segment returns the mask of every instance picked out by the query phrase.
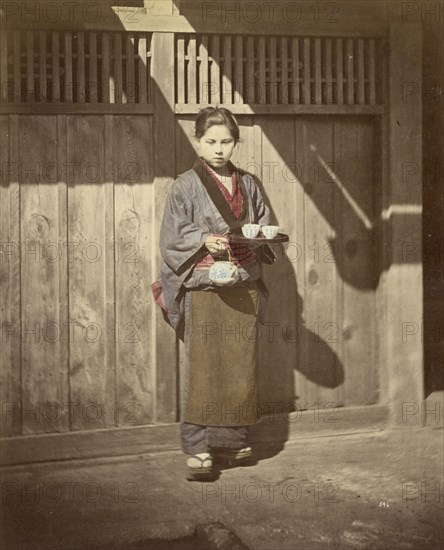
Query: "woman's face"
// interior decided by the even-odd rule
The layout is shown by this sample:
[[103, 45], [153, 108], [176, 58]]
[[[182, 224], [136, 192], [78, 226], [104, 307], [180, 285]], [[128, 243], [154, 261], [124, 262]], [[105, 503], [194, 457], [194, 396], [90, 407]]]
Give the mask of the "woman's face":
[[236, 144], [234, 139], [226, 125], [212, 125], [198, 141], [198, 151], [200, 155], [212, 168], [216, 169], [224, 167], [227, 164], [231, 157]]

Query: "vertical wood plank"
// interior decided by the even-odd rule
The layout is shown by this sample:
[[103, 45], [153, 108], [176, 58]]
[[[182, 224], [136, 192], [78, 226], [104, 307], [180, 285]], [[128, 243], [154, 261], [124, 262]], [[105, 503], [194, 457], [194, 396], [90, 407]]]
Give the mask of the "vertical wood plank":
[[113, 426], [115, 421], [113, 365], [107, 363], [107, 331], [112, 332], [114, 327], [107, 327], [107, 295], [106, 276], [107, 255], [113, 252], [106, 249], [106, 235], [112, 235], [112, 230], [106, 226], [106, 215], [104, 206], [107, 202], [103, 182], [105, 174], [104, 158], [105, 144], [105, 122], [103, 116], [92, 115], [87, 117], [71, 116], [68, 120], [68, 163], [79, 168], [75, 172], [68, 190], [68, 200], [70, 216], [68, 224], [68, 241], [78, 245], [71, 247], [69, 262], [69, 299], [72, 336], [70, 340], [70, 399], [72, 403], [80, 403], [83, 411], [90, 411], [90, 414], [73, 414], [71, 421], [72, 430], [92, 429]]
[[223, 39], [223, 56], [224, 60], [223, 65], [222, 92], [221, 100], [223, 104], [233, 104], [233, 87], [232, 64], [232, 37], [229, 35], [225, 35]]
[[134, 45], [134, 36], [130, 34], [126, 36], [126, 91], [127, 99], [128, 103], [135, 103], [135, 93], [136, 89], [135, 82], [135, 74]]
[[199, 47], [199, 55], [200, 59], [199, 70], [199, 102], [202, 104], [208, 104], [210, 100], [210, 88], [209, 71], [208, 48], [208, 35], [201, 35], [201, 41]]
[[[400, 99], [405, 82], [416, 82], [421, 90], [422, 35], [421, 24], [410, 24], [407, 33], [403, 23], [391, 25], [389, 36], [390, 41], [388, 99], [390, 107], [389, 118], [389, 186], [388, 193], [392, 204], [408, 206], [412, 213], [394, 213], [386, 223], [383, 246], [387, 246], [390, 253], [388, 268], [385, 274], [385, 300], [388, 330], [385, 362], [389, 384], [386, 397], [392, 408], [392, 420], [398, 424], [405, 422], [402, 413], [402, 403], [409, 402], [422, 403], [424, 398], [423, 360], [424, 354], [421, 338], [408, 338], [399, 346], [399, 332], [392, 327], [401, 327], [412, 319], [420, 327], [423, 320], [423, 265], [420, 257], [405, 257], [403, 243], [407, 242], [414, 243], [417, 250], [421, 250], [422, 236], [422, 137], [421, 133], [422, 119], [421, 94], [412, 95], [409, 99], [408, 108]], [[412, 163], [417, 169], [406, 184], [403, 172], [404, 162]]]
[[[2, 375], [1, 394], [4, 412], [3, 416], [2, 435], [7, 436], [16, 436], [21, 434], [22, 421], [21, 388], [21, 298], [19, 290], [21, 285], [20, 230], [20, 192], [18, 168], [19, 164], [18, 115], [0, 116], [0, 160], [3, 167], [9, 162], [14, 169], [10, 171], [2, 170], [0, 190], [0, 224], [2, 260], [0, 262], [0, 310], [2, 314], [3, 339], [0, 348], [0, 366]], [[16, 289], [12, 293], [9, 289]]]
[[369, 90], [369, 105], [376, 105], [376, 86], [375, 81], [376, 77], [375, 60], [375, 43], [374, 39], [369, 39], [368, 46], [368, 68]]
[[[377, 399], [376, 372], [378, 357], [378, 349], [375, 300], [377, 269], [379, 254], [374, 232], [364, 224], [362, 219], [358, 217], [349, 202], [340, 198], [335, 205], [341, 232], [337, 237], [338, 253], [336, 263], [343, 282], [342, 312], [339, 332], [342, 342], [342, 359], [345, 369], [345, 386], [346, 405], [373, 405]], [[375, 203], [381, 192], [378, 175], [378, 154], [375, 149], [377, 138], [372, 120], [355, 120], [344, 117], [335, 122], [334, 131], [335, 153], [335, 171], [343, 186], [359, 205], [368, 221], [368, 225], [375, 223]]]
[[185, 88], [185, 40], [183, 35], [179, 35], [177, 39], [177, 95], [178, 93], [177, 102], [180, 104], [185, 104], [186, 91]]
[[299, 45], [299, 40], [296, 38], [292, 38], [292, 76], [293, 80], [292, 95], [292, 101], [295, 105], [300, 103], [300, 68]]
[[[23, 306], [21, 311], [22, 331], [22, 370], [23, 434], [31, 434], [63, 431], [68, 429], [67, 408], [62, 405], [68, 401], [66, 371], [60, 363], [62, 345], [67, 344], [60, 317], [60, 286], [67, 282], [60, 279], [61, 248], [58, 244], [64, 241], [63, 228], [59, 228], [59, 207], [65, 209], [66, 204], [59, 205], [59, 193], [57, 167], [57, 116], [21, 116], [19, 125], [20, 145], [20, 159], [23, 164], [34, 168], [23, 175], [21, 183], [21, 210], [22, 262], [21, 297]], [[50, 167], [43, 170], [39, 166]]]
[[358, 39], [357, 44], [357, 49], [358, 49], [357, 53], [358, 75], [358, 103], [361, 105], [365, 104], [365, 74], [364, 51], [364, 39]]
[[266, 67], [266, 38], [263, 36], [259, 36], [258, 41], [258, 48], [259, 70], [259, 84], [258, 88], [259, 92], [259, 104], [267, 104], [267, 90]]
[[26, 32], [26, 76], [27, 74], [26, 83], [26, 102], [33, 103], [35, 100], [34, 77], [34, 33], [31, 29]]
[[59, 33], [56, 31], [52, 33], [52, 102], [59, 102], [60, 100], [61, 87], [60, 84], [60, 54]]
[[325, 76], [326, 80], [325, 89], [325, 99], [326, 103], [330, 105], [333, 104], [333, 78], [332, 55], [332, 41], [329, 37], [325, 41]]
[[13, 94], [14, 102], [19, 103], [21, 102], [21, 35], [20, 31], [14, 31], [13, 34]]
[[84, 103], [86, 99], [85, 90], [85, 60], [84, 37], [84, 32], [78, 32], [77, 41], [77, 103]]
[[279, 92], [278, 94], [279, 85], [277, 75], [277, 48], [276, 37], [272, 36], [269, 39], [269, 55], [270, 73], [269, 102], [272, 104], [278, 104]]
[[322, 104], [322, 72], [321, 41], [320, 37], [314, 40], [315, 44], [315, 104]]
[[234, 72], [234, 104], [240, 104], [244, 102], [244, 61], [243, 40], [242, 36], [237, 35], [235, 38], [235, 50], [234, 61], [235, 65]]
[[64, 38], [64, 101], [71, 103], [73, 102], [73, 83], [72, 60], [72, 31], [65, 31]]
[[106, 104], [114, 102], [114, 97], [112, 102], [111, 100], [111, 90], [110, 67], [111, 58], [110, 41], [110, 37], [108, 32], [104, 32], [102, 35], [102, 79], [101, 94], [102, 92], [101, 102]]
[[279, 100], [284, 104], [289, 104], [289, 82], [288, 75], [289, 77], [288, 62], [288, 41], [287, 37], [282, 37], [280, 43], [281, 74], [280, 85], [281, 92]]
[[122, 36], [120, 33], [116, 33], [114, 39], [114, 95], [115, 103], [118, 104], [122, 103], [123, 99], [123, 85], [122, 62]]
[[7, 102], [9, 94], [8, 93], [8, 58], [8, 38], [9, 32], [5, 30], [0, 34], [0, 84], [1, 88], [0, 90], [1, 102]]
[[343, 63], [343, 41], [339, 37], [336, 41], [336, 103], [340, 105], [344, 104], [344, 86]]
[[197, 103], [197, 58], [196, 39], [193, 35], [189, 38], [188, 47], [188, 103]]
[[114, 327], [112, 331], [108, 330], [104, 333], [106, 373], [105, 384], [105, 394], [108, 401], [108, 406], [112, 408], [114, 415], [113, 420], [108, 413], [108, 423], [118, 425], [125, 416], [125, 407], [120, 401], [120, 396], [117, 391], [117, 372], [116, 347], [124, 327], [120, 325], [116, 315], [116, 308], [117, 284], [125, 284], [117, 275], [116, 264], [122, 259], [119, 255], [119, 245], [116, 238], [115, 207], [114, 176], [126, 168], [121, 163], [122, 157], [116, 154], [114, 139], [114, 121], [116, 117], [104, 115], [104, 174], [103, 191], [105, 212], [104, 221], [104, 241], [105, 297], [105, 311], [104, 311], [106, 327]]
[[347, 47], [346, 51], [347, 61], [347, 76], [346, 74], [347, 82], [347, 104], [351, 105], [355, 103], [354, 90], [354, 48], [353, 39], [347, 39]]
[[221, 78], [220, 55], [220, 39], [219, 35], [211, 35], [211, 54], [212, 60], [210, 69], [211, 71], [211, 104], [219, 104], [221, 101]]
[[46, 31], [40, 31], [39, 34], [39, 101], [44, 103], [47, 99], [47, 78], [46, 39]]
[[[153, 79], [155, 83], [154, 110], [157, 119], [153, 121], [153, 132], [156, 148], [154, 178], [154, 212], [155, 218], [153, 242], [159, 243], [159, 233], [166, 199], [176, 173], [175, 158], [175, 152], [172, 146], [175, 142], [174, 83], [171, 77], [174, 72], [174, 35], [170, 33], [154, 33], [153, 38]], [[155, 415], [154, 422], [173, 422], [177, 420], [177, 404], [178, 400], [177, 387], [178, 376], [177, 371], [176, 336], [174, 330], [164, 320], [159, 308], [155, 307], [151, 320], [152, 325], [155, 329], [152, 342], [152, 348], [155, 352], [155, 363], [156, 367], [153, 371], [152, 384], [156, 389], [154, 399]], [[161, 262], [160, 251], [157, 243], [153, 253], [153, 279], [158, 277]]]
[[[310, 251], [305, 249], [307, 241], [305, 234], [305, 191], [303, 171], [305, 167], [306, 154], [305, 147], [305, 118], [294, 117], [294, 134], [295, 138], [294, 145], [295, 164], [294, 207], [296, 213], [294, 222], [295, 226], [295, 246], [287, 245], [286, 254], [294, 268], [296, 279], [296, 305], [295, 309], [297, 330], [297, 339], [295, 383], [295, 392], [296, 400], [306, 404], [307, 400], [305, 396], [307, 383], [303, 370], [306, 359], [307, 348], [306, 337], [308, 333], [305, 328], [305, 317], [304, 304], [306, 293], [306, 262], [310, 260], [308, 255]], [[296, 407], [300, 408], [300, 402]]]
[[138, 48], [138, 53], [139, 57], [138, 62], [138, 75], [139, 93], [138, 102], [142, 104], [148, 103], [147, 84], [147, 38], [145, 34], [139, 37]]
[[[69, 333], [68, 329], [70, 320], [69, 313], [69, 293], [68, 270], [68, 260], [65, 249], [63, 249], [62, 257], [58, 264], [58, 288], [59, 302], [58, 321], [62, 336], [59, 343], [58, 352], [59, 394], [62, 398], [64, 403], [69, 402]], [[68, 186], [69, 180], [67, 166], [67, 115], [57, 115], [57, 159], [58, 173], [57, 177], [58, 211], [58, 235], [60, 243], [68, 242]], [[70, 411], [64, 407], [59, 423], [59, 430], [70, 431]]]
[[247, 56], [246, 60], [247, 66], [247, 77], [246, 81], [247, 95], [247, 102], [251, 104], [256, 102], [256, 95], [255, 62], [255, 50], [254, 37], [248, 35], [247, 40]]
[[[260, 374], [260, 389], [262, 408], [268, 403], [273, 403], [275, 416], [292, 410], [295, 402], [294, 374], [297, 364], [297, 350], [299, 345], [296, 327], [298, 323], [297, 314], [298, 293], [294, 269], [296, 264], [288, 261], [281, 247], [275, 247], [277, 261], [273, 266], [264, 268], [264, 278], [270, 293], [270, 299], [266, 309], [266, 323], [262, 330], [262, 336], [259, 340]], [[268, 167], [262, 171], [261, 183], [264, 191], [264, 197], [271, 208], [272, 218], [271, 223], [276, 223], [289, 234], [291, 244], [297, 242], [296, 225], [295, 207], [294, 200], [295, 170], [294, 123], [291, 117], [280, 117], [267, 115], [256, 119], [257, 126], [262, 130], [262, 154], [259, 160], [261, 167]]]
[[311, 53], [310, 49], [311, 45], [311, 38], [304, 38], [303, 42], [304, 48], [304, 53], [303, 51], [304, 58], [303, 67], [304, 71], [303, 84], [304, 104], [311, 104]]
[[305, 191], [304, 208], [305, 215], [304, 242], [302, 247], [306, 254], [305, 267], [305, 293], [303, 297], [303, 316], [305, 323], [301, 337], [302, 358], [299, 367], [304, 378], [304, 390], [299, 401], [300, 408], [325, 407], [329, 402], [340, 406], [343, 400], [342, 391], [344, 372], [341, 357], [341, 342], [339, 331], [341, 316], [341, 281], [336, 269], [332, 245], [337, 227], [337, 218], [336, 207], [338, 194], [322, 163], [332, 165], [334, 160], [333, 137], [333, 122], [329, 120], [311, 120], [307, 118], [302, 121], [302, 145], [299, 157], [301, 161], [300, 170]]
[[155, 388], [152, 382], [155, 375], [155, 360], [152, 343], [154, 335], [153, 317], [155, 305], [150, 299], [150, 286], [153, 269], [152, 263], [157, 241], [153, 241], [154, 207], [153, 182], [153, 159], [151, 143], [153, 127], [151, 117], [140, 116], [128, 117], [119, 116], [114, 119], [114, 143], [110, 155], [120, 169], [114, 171], [118, 176], [115, 182], [114, 199], [116, 250], [118, 254], [115, 265], [116, 275], [116, 325], [120, 331], [116, 344], [116, 356], [117, 402], [122, 413], [117, 419], [119, 425], [138, 424], [145, 424], [154, 422]]
[[98, 97], [98, 84], [97, 61], [97, 36], [96, 32], [89, 32], [89, 48], [88, 52], [89, 62], [89, 69], [88, 96], [88, 101], [91, 103], [97, 103]]

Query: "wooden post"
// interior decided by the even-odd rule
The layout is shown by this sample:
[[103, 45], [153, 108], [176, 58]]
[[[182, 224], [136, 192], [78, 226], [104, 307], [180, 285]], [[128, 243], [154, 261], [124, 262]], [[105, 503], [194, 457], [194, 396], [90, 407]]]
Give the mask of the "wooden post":
[[[170, 76], [174, 74], [174, 35], [170, 33], [155, 33], [152, 40], [154, 93], [155, 116], [154, 125], [154, 141], [156, 149], [154, 180], [155, 202], [155, 223], [153, 239], [153, 253], [156, 259], [155, 265], [156, 271], [155, 276], [158, 276], [161, 262], [159, 247], [159, 231], [166, 199], [175, 175], [175, 150], [174, 79]], [[155, 341], [152, 345], [156, 351], [156, 415], [155, 422], [176, 422], [177, 408], [177, 374], [176, 337], [172, 328], [165, 322], [159, 308], [155, 307]]]
[[[421, 59], [422, 45], [421, 30], [419, 26], [394, 23], [390, 26], [389, 101], [390, 109], [388, 117], [389, 149], [388, 185], [383, 214], [383, 247], [389, 250], [384, 280], [386, 330], [380, 334], [386, 334], [385, 359], [381, 364], [386, 366], [386, 388], [381, 388], [391, 408], [392, 422], [401, 425], [404, 419], [403, 411], [408, 403], [419, 404], [423, 399], [423, 345], [422, 341], [423, 305], [421, 242], [422, 238], [422, 192], [421, 169], [422, 147], [421, 124]], [[405, 89], [413, 83], [416, 93], [406, 96]]]

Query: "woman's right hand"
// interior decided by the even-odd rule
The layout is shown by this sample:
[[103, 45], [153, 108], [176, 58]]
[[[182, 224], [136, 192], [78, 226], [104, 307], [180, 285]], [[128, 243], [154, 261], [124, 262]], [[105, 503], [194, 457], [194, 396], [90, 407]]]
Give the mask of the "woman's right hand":
[[214, 256], [218, 256], [224, 253], [226, 249], [226, 244], [228, 241], [226, 237], [222, 236], [213, 235], [209, 235], [205, 241], [205, 245], [209, 252]]

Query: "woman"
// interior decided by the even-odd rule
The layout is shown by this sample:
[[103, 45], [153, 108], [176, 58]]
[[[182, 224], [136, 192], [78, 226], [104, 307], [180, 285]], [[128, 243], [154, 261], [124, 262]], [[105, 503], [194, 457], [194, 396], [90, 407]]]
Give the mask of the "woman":
[[[239, 127], [231, 112], [226, 109], [209, 107], [199, 113], [195, 126], [195, 136], [199, 157], [192, 169], [180, 175], [173, 184], [165, 208], [160, 237], [161, 253], [164, 261], [161, 270], [161, 281], [168, 318], [176, 331], [183, 318], [186, 357], [184, 402], [181, 429], [182, 447], [188, 458], [189, 479], [203, 480], [211, 476], [214, 457], [223, 457], [235, 461], [250, 457], [252, 453], [248, 440], [248, 426], [259, 419], [257, 402], [255, 326], [258, 310], [258, 291], [267, 294], [262, 279], [262, 262], [273, 263], [276, 255], [267, 246], [255, 247], [228, 243], [227, 233], [239, 232], [245, 223], [268, 224], [270, 214], [252, 177], [236, 170], [230, 159], [240, 138]], [[229, 280], [229, 285], [217, 286], [210, 276], [210, 268], [217, 261], [228, 258], [238, 267]]]

